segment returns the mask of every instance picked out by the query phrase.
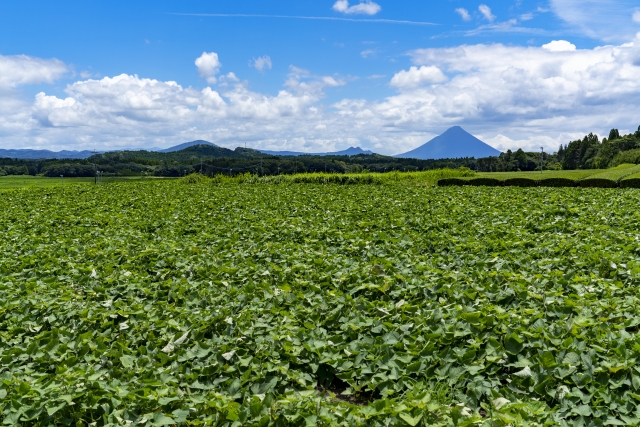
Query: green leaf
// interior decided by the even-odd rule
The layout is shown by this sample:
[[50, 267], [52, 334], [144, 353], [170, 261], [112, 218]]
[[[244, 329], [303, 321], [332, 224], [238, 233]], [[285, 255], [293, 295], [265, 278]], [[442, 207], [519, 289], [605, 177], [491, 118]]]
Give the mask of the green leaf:
[[540, 361], [544, 369], [550, 369], [556, 366], [557, 366], [553, 353], [549, 351], [544, 351], [546, 352], [542, 352], [539, 356]]
[[126, 369], [128, 369], [134, 366], [135, 358], [131, 356], [127, 355], [123, 355], [125, 356], [120, 357], [120, 359], [122, 366]]
[[399, 417], [409, 425], [413, 427], [417, 426], [420, 422], [422, 420], [423, 414], [419, 414], [419, 415], [414, 417], [410, 414], [406, 413], [401, 413], [400, 412]]
[[507, 352], [511, 354], [515, 355], [519, 353], [523, 350], [524, 346], [523, 341], [514, 333], [510, 333], [512, 334], [506, 336], [504, 342], [504, 347]]

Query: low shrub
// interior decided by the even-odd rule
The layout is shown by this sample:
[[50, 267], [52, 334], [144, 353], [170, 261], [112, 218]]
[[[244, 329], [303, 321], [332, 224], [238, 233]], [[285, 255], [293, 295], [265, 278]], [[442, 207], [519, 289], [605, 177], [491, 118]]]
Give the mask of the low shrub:
[[445, 178], [437, 181], [437, 185], [441, 187], [450, 186], [463, 186], [470, 185], [469, 180], [460, 178]]
[[466, 181], [468, 183], [465, 185], [478, 186], [501, 186], [503, 185], [503, 181], [493, 178], [480, 177], [476, 178], [473, 178]]
[[640, 172], [639, 172], [622, 179], [619, 183], [620, 187], [627, 188], [640, 188]]
[[506, 186], [529, 187], [533, 187], [538, 186], [538, 181], [530, 178], [510, 178], [503, 181], [503, 185]]
[[544, 187], [574, 187], [578, 186], [579, 181], [573, 179], [567, 178], [556, 177], [552, 178], [543, 178], [538, 182], [539, 186]]
[[618, 187], [618, 181], [613, 179], [607, 178], [590, 178], [579, 182], [580, 187], [609, 188], [614, 188]]
[[210, 178], [204, 175], [197, 173], [192, 173], [180, 179], [181, 182], [187, 184], [197, 184], [205, 182], [210, 182], [211, 180]]

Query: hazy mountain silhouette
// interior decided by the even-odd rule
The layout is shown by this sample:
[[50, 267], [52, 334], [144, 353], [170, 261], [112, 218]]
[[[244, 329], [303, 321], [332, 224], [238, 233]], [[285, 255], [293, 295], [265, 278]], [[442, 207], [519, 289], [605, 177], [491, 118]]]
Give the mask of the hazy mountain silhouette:
[[82, 151], [65, 150], [58, 152], [47, 150], [21, 149], [0, 149], [0, 158], [26, 159], [26, 160], [49, 159], [85, 159], [98, 152], [90, 151], [86, 150]]
[[373, 152], [369, 150], [364, 150], [359, 147], [349, 147], [348, 149], [340, 151], [335, 152], [317, 153], [311, 153], [288, 151], [281, 151], [259, 150], [260, 152], [276, 156], [298, 156], [302, 155], [319, 156], [353, 156], [361, 154], [373, 154]]
[[436, 137], [419, 147], [406, 153], [396, 155], [395, 157], [405, 158], [428, 159], [463, 158], [470, 157], [481, 158], [500, 155], [500, 151], [490, 146], [467, 132], [459, 126], [453, 126], [441, 135]]

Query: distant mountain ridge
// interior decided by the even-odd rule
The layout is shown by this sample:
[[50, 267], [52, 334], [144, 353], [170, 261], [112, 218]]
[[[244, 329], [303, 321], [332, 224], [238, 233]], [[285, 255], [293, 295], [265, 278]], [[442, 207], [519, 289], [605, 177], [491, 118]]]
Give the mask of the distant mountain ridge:
[[334, 152], [316, 153], [297, 152], [291, 151], [282, 151], [260, 150], [256, 150], [263, 153], [276, 156], [298, 156], [302, 155], [317, 156], [353, 156], [361, 154], [375, 154], [369, 150], [364, 150], [359, 147], [349, 147], [348, 149]]
[[441, 135], [436, 137], [419, 147], [408, 152], [394, 156], [401, 158], [414, 158], [423, 160], [432, 159], [443, 159], [466, 158], [471, 157], [478, 158], [482, 158], [494, 156], [499, 156], [501, 152], [480, 140], [467, 132], [459, 126], [455, 126], [450, 128]]
[[101, 153], [87, 150], [82, 151], [66, 150], [56, 152], [48, 150], [20, 149], [0, 149], [0, 158], [12, 158], [29, 160], [48, 159], [85, 159], [94, 154]]

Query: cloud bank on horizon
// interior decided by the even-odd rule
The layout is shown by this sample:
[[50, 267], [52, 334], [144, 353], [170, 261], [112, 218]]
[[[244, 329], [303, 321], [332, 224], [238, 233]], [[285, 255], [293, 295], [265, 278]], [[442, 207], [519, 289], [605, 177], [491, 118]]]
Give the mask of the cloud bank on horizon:
[[[88, 78], [77, 72], [72, 61], [24, 54], [0, 55], [0, 148], [38, 148], [75, 149], [167, 146], [190, 140], [203, 139], [233, 148], [247, 141], [253, 148], [318, 152], [326, 152], [356, 146], [386, 154], [396, 154], [414, 148], [449, 127], [458, 124], [500, 150], [523, 148], [552, 150], [591, 131], [605, 132], [613, 126], [630, 131], [640, 124], [640, 78], [640, 12], [632, 2], [618, 2], [610, 8], [627, 14], [625, 24], [606, 34], [591, 29], [589, 12], [599, 11], [600, 2], [584, 1], [585, 17], [568, 14], [576, 0], [551, 0], [549, 10], [541, 8], [504, 20], [500, 13], [486, 3], [450, 9], [451, 19], [470, 27], [461, 31], [499, 32], [524, 32], [523, 22], [529, 22], [537, 15], [553, 13], [564, 21], [564, 28], [552, 30], [557, 34], [540, 36], [544, 43], [507, 44], [485, 36], [472, 42], [465, 34], [462, 43], [439, 43], [423, 40], [423, 47], [407, 49], [385, 60], [381, 73], [369, 66], [367, 75], [333, 72], [331, 60], [318, 66], [316, 71], [290, 63], [281, 64], [282, 52], [266, 55], [266, 46], [259, 46], [257, 55], [248, 48], [243, 68], [228, 67], [226, 55], [213, 47], [190, 59], [191, 71], [199, 80], [185, 84], [180, 81], [154, 78], [131, 72]], [[352, 2], [341, 0], [329, 3], [327, 9], [339, 14], [370, 16], [382, 13], [382, 6], [372, 1]], [[362, 40], [360, 45], [372, 46], [355, 54], [353, 61], [384, 61], [385, 47], [378, 41]], [[452, 38], [461, 32], [454, 26], [450, 32], [440, 32], [439, 37]], [[577, 48], [575, 42], [591, 38], [594, 46]], [[246, 79], [247, 62], [256, 75]], [[372, 95], [357, 85], [370, 84]], [[271, 86], [264, 79], [280, 79]]]

